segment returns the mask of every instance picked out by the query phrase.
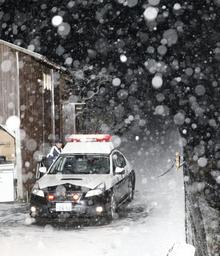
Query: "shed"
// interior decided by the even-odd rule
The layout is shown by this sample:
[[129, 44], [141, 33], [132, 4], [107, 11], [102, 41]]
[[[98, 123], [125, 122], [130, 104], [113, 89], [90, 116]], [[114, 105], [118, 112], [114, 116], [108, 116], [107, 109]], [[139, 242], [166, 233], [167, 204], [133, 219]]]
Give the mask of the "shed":
[[20, 122], [20, 127], [15, 131], [16, 145], [16, 163], [20, 177], [18, 174], [18, 186], [21, 190], [17, 192], [19, 198], [24, 198], [25, 192], [30, 190], [34, 181], [36, 162], [40, 156], [45, 154], [49, 147], [56, 137], [62, 138], [65, 134], [65, 127], [63, 127], [64, 122], [63, 105], [68, 100], [69, 94], [67, 89], [72, 82], [71, 76], [66, 69], [50, 61], [46, 58], [39, 54], [10, 43], [0, 40], [0, 124], [4, 126], [11, 117], [17, 117]]

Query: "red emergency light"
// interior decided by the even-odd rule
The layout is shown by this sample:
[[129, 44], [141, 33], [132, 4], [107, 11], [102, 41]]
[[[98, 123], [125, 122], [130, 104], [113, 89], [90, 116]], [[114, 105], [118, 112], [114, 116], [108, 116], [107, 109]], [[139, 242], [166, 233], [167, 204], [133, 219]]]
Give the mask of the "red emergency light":
[[110, 142], [112, 140], [112, 136], [108, 134], [73, 134], [75, 135], [70, 135], [70, 136], [66, 138], [66, 142]]
[[49, 202], [50, 201], [53, 201], [55, 198], [56, 197], [52, 194], [48, 194], [47, 198]]

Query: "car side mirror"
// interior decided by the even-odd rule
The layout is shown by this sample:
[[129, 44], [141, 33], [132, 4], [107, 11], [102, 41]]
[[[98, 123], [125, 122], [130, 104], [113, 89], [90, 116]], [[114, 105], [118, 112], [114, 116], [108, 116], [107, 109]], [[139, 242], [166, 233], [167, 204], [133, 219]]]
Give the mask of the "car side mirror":
[[124, 168], [118, 167], [116, 167], [115, 170], [115, 174], [120, 174], [121, 175], [125, 173], [125, 172]]
[[45, 167], [40, 167], [39, 170], [39, 172], [45, 174], [47, 172], [47, 168]]

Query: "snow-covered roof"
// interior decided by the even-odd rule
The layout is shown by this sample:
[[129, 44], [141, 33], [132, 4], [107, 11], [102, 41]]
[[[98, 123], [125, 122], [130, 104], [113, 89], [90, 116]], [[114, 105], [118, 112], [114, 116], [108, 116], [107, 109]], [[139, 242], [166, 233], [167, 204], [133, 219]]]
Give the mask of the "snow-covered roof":
[[112, 143], [113, 142], [68, 142], [63, 149], [61, 154], [110, 154], [114, 147]]
[[26, 54], [32, 56], [32, 57], [45, 63], [48, 65], [53, 67], [54, 69], [59, 70], [63, 72], [67, 72], [67, 69], [65, 67], [58, 65], [57, 64], [50, 61], [44, 56], [42, 55], [27, 49], [21, 47], [16, 45], [0, 39], [0, 44], [7, 46], [15, 50]]
[[5, 131], [14, 138], [15, 138], [15, 133], [7, 128], [7, 126], [5, 125], [0, 124], [0, 129], [3, 129]]

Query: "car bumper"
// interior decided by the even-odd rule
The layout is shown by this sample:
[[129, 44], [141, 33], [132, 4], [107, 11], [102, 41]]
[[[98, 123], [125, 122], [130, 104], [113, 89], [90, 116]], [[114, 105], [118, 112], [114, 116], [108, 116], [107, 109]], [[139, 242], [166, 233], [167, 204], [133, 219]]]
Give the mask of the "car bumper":
[[[47, 201], [42, 202], [42, 200], [43, 199], [39, 200], [35, 196], [34, 200], [32, 197], [30, 204], [30, 213], [31, 217], [48, 218], [57, 218], [61, 217], [68, 218], [86, 218], [91, 217], [106, 216], [107, 212], [107, 210], [109, 206], [107, 202], [103, 202], [101, 201], [95, 202], [91, 205], [88, 205], [88, 201], [83, 201], [83, 200], [77, 203], [72, 202], [68, 201], [60, 202], [45, 202]], [[62, 211], [58, 210], [56, 205], [59, 204], [64, 204], [67, 203], [71, 205], [71, 209], [66, 210]]]

